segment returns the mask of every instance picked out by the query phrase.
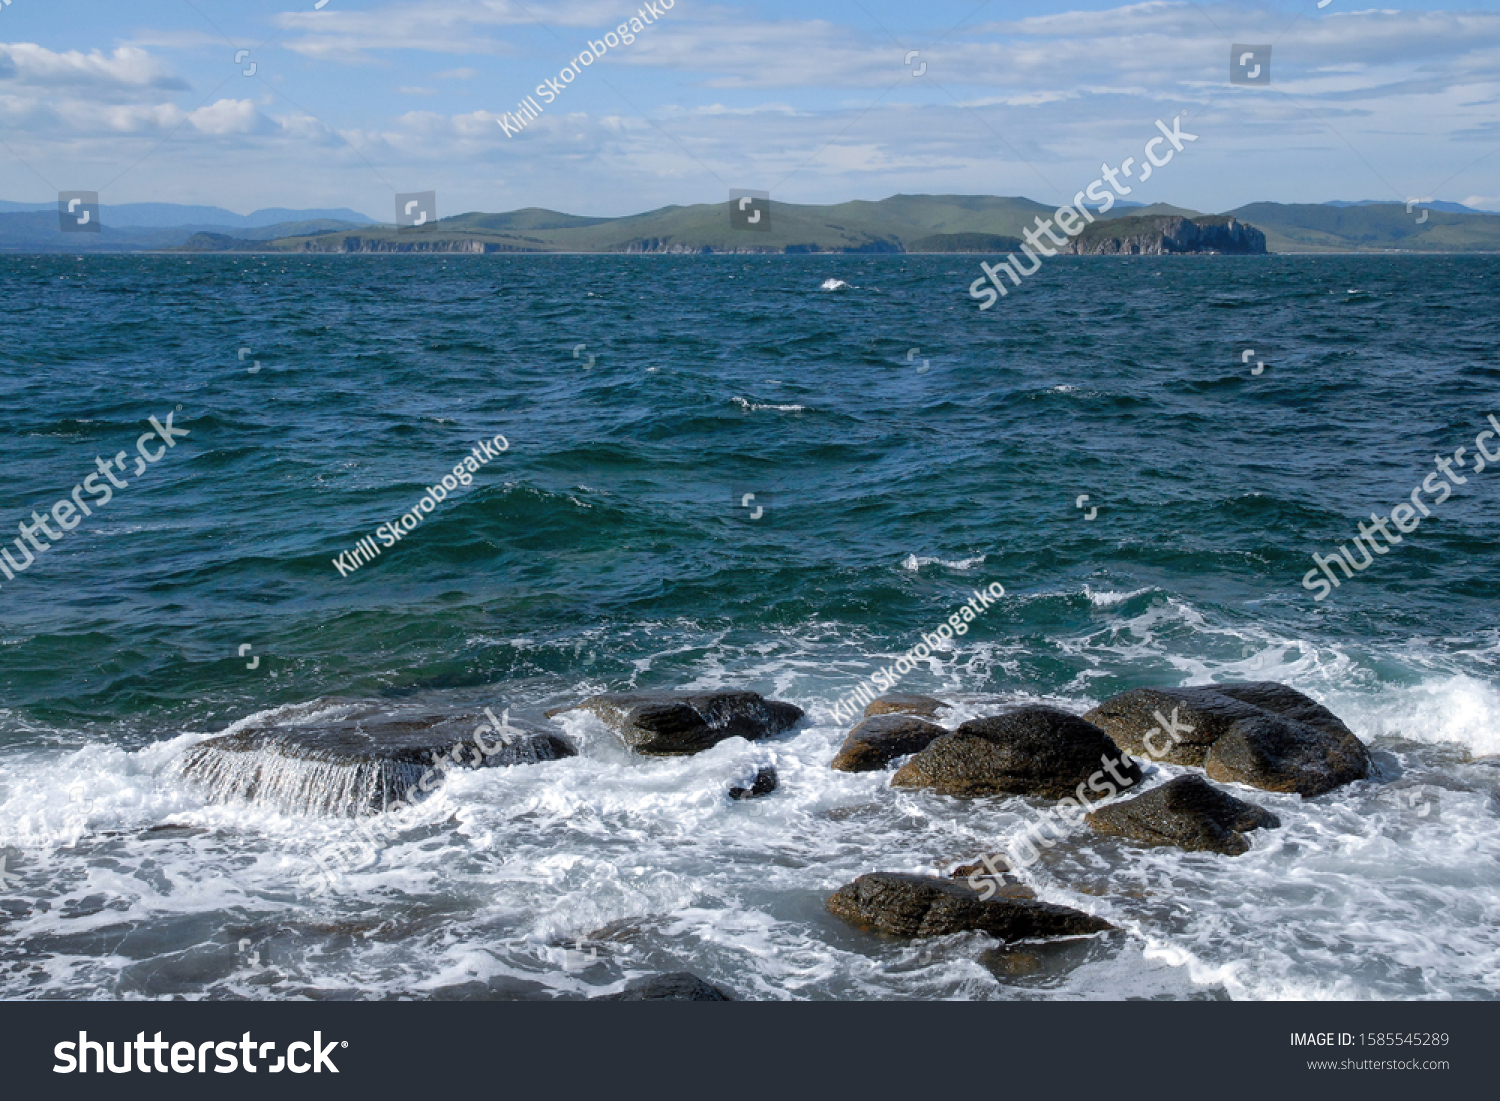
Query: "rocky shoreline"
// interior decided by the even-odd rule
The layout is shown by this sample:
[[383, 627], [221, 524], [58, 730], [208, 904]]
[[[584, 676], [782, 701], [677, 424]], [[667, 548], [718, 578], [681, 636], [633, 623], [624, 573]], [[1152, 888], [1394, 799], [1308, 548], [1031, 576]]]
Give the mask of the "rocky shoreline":
[[[1040, 705], [995, 705], [995, 713], [948, 727], [941, 724], [954, 707], [934, 697], [895, 693], [871, 701], [828, 767], [846, 772], [890, 772], [887, 791], [924, 790], [958, 799], [1011, 798], [1083, 833], [1228, 858], [1250, 851], [1253, 831], [1279, 828], [1277, 816], [1209, 781], [1311, 798], [1370, 776], [1370, 752], [1337, 716], [1298, 691], [1274, 682], [1131, 690], [1110, 698], [1082, 716]], [[191, 745], [179, 762], [180, 773], [216, 801], [257, 800], [294, 813], [378, 817], [419, 801], [447, 769], [538, 766], [578, 753], [570, 738], [538, 724], [485, 712], [434, 716], [350, 703], [340, 718], [293, 725], [247, 727]], [[995, 853], [958, 865], [945, 876], [872, 869], [826, 898], [827, 911], [870, 935], [916, 939], [973, 931], [1010, 943], [1097, 936], [1115, 928], [1100, 916], [1040, 900], [1011, 874], [1024, 864], [996, 841]], [[581, 710], [598, 718], [632, 752], [645, 757], [698, 754], [732, 737], [759, 742], [793, 731], [805, 716], [800, 707], [747, 691], [605, 694], [547, 712], [546, 719]], [[687, 976], [673, 976], [627, 997], [699, 1000], [733, 996]], [[780, 783], [774, 767], [763, 766], [723, 793], [731, 801], [773, 796]], [[1154, 787], [1136, 756], [1198, 770]]]

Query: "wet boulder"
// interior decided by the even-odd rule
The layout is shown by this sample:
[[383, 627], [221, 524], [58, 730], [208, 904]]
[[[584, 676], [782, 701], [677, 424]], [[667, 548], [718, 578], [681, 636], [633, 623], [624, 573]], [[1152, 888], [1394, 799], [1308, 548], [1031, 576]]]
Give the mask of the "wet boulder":
[[1002, 794], [1032, 795], [1055, 799], [1072, 796], [1082, 803], [1140, 783], [1142, 771], [1103, 730], [1079, 717], [1052, 707], [1029, 705], [993, 717], [971, 720], [932, 742], [897, 771], [891, 786], [930, 789], [943, 794], [969, 797]]
[[246, 801], [272, 806], [286, 813], [357, 816], [380, 812], [417, 802], [442, 783], [448, 770], [531, 764], [575, 756], [578, 750], [568, 738], [553, 731], [485, 712], [433, 713], [357, 704], [323, 707], [313, 719], [253, 725], [192, 745], [177, 764], [184, 778], [202, 787], [215, 802]]
[[626, 744], [643, 755], [664, 756], [696, 754], [734, 736], [754, 741], [783, 733], [802, 718], [803, 710], [789, 703], [765, 699], [757, 693], [745, 691], [719, 691], [699, 693], [604, 694], [592, 697], [573, 707], [556, 709], [547, 713], [550, 717], [578, 708], [592, 713], [617, 732]]
[[839, 752], [829, 765], [833, 769], [851, 772], [876, 771], [884, 768], [896, 758], [916, 753], [924, 749], [935, 739], [949, 733], [944, 728], [910, 714], [898, 713], [883, 713], [865, 719], [851, 730]]
[[1026, 939], [1086, 935], [1114, 928], [1106, 920], [1076, 910], [1030, 898], [999, 894], [986, 898], [964, 882], [916, 874], [877, 872], [863, 875], [831, 896], [825, 904], [830, 913], [862, 928], [902, 937], [923, 937], [977, 930], [1008, 942]]
[[757, 798], [773, 793], [778, 785], [778, 775], [774, 767], [767, 765], [759, 768], [748, 786], [735, 785], [729, 788], [728, 793], [730, 800], [743, 800]]
[[739, 1000], [726, 990], [711, 984], [689, 972], [675, 972], [631, 980], [621, 992], [592, 999], [599, 1001], [732, 1001]]
[[1279, 828], [1280, 818], [1263, 808], [1233, 797], [1195, 774], [1177, 778], [1148, 793], [1104, 807], [1086, 816], [1085, 822], [1098, 833], [1129, 838], [1150, 845], [1174, 846], [1189, 851], [1208, 851], [1229, 855], [1241, 855], [1251, 847], [1243, 833], [1259, 828]]
[[864, 716], [869, 717], [886, 714], [908, 714], [930, 719], [935, 718], [940, 711], [948, 709], [952, 706], [934, 697], [919, 694], [901, 693], [888, 693], [875, 699], [864, 709]]
[[1372, 765], [1368, 750], [1337, 716], [1300, 692], [1272, 681], [1159, 689], [1135, 689], [1108, 699], [1084, 717], [1109, 733], [1127, 751], [1164, 762], [1202, 767], [1212, 779], [1311, 797], [1368, 776]]

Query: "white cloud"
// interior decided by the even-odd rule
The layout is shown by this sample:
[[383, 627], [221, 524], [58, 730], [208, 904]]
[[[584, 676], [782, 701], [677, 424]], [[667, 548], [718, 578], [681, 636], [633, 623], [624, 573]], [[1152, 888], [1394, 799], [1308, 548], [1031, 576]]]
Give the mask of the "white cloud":
[[223, 99], [194, 111], [188, 116], [194, 126], [200, 133], [216, 135], [269, 133], [276, 129], [252, 101]]
[[167, 92], [187, 89], [187, 83], [170, 75], [161, 63], [137, 47], [119, 47], [109, 57], [97, 50], [85, 54], [78, 51], [58, 53], [32, 43], [0, 44], [0, 86], [41, 90], [64, 90], [112, 98], [125, 94], [137, 95], [144, 90]]

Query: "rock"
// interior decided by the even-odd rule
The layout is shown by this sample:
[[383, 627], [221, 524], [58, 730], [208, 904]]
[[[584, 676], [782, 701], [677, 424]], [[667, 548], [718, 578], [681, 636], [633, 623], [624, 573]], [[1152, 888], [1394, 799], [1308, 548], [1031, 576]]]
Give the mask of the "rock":
[[734, 800], [742, 800], [760, 797], [774, 792], [778, 785], [778, 774], [773, 766], [763, 766], [757, 771], [752, 784], [749, 788], [739, 786], [731, 787], [728, 792], [729, 797]]
[[949, 733], [945, 728], [908, 714], [884, 713], [864, 720], [851, 730], [839, 752], [829, 765], [833, 769], [852, 772], [874, 771], [884, 768], [894, 759], [923, 750], [935, 739]]
[[1192, 219], [1176, 216], [1127, 215], [1098, 222], [1085, 228], [1068, 246], [1066, 251], [1075, 254], [1114, 255], [1162, 255], [1178, 253], [1266, 254], [1266, 239], [1263, 232], [1229, 215], [1199, 215]]
[[945, 702], [929, 696], [905, 693], [888, 693], [873, 700], [864, 710], [864, 716], [869, 717], [885, 714], [909, 714], [933, 719], [940, 710], [951, 709], [951, 705]]
[[1144, 795], [1109, 805], [1085, 816], [1086, 824], [1101, 834], [1126, 837], [1152, 845], [1171, 845], [1190, 851], [1208, 851], [1237, 856], [1251, 848], [1243, 833], [1258, 828], [1279, 828], [1280, 819], [1267, 810], [1229, 795], [1195, 774], [1178, 778]]
[[1000, 895], [983, 900], [979, 892], [958, 881], [914, 874], [877, 872], [863, 875], [831, 896], [825, 905], [831, 913], [857, 926], [903, 937], [936, 936], [971, 930], [981, 931], [1008, 942], [1030, 938], [1086, 935], [1114, 928], [1102, 919], [1068, 908], [1031, 899]]
[[622, 992], [602, 996], [592, 1000], [627, 1001], [734, 1001], [739, 999], [727, 991], [709, 983], [688, 972], [677, 972], [652, 976], [630, 981]]
[[1118, 933], [1097, 937], [1004, 945], [986, 950], [979, 955], [975, 962], [991, 971], [998, 979], [1009, 984], [1054, 987], [1069, 974], [1090, 963], [1101, 962], [1117, 955], [1122, 938]]
[[738, 736], [752, 741], [783, 733], [803, 717], [803, 710], [789, 703], [765, 699], [755, 692], [726, 691], [701, 693], [609, 694], [594, 696], [573, 707], [547, 711], [549, 717], [574, 709], [588, 710], [615, 730], [625, 743], [643, 755], [689, 755], [705, 750], [725, 739]]
[[1030, 705], [996, 716], [965, 722], [954, 732], [935, 739], [894, 774], [892, 786], [931, 789], [943, 794], [962, 796], [1005, 794], [1034, 795], [1057, 799], [1077, 795], [1079, 787], [1086, 789], [1080, 801], [1104, 797], [1106, 784], [1119, 789], [1115, 772], [1126, 788], [1141, 781], [1140, 769], [1103, 730], [1079, 717], [1051, 707]]
[[397, 802], [415, 803], [441, 783], [446, 769], [530, 764], [575, 756], [578, 749], [562, 734], [500, 718], [509, 728], [498, 732], [484, 712], [434, 713], [392, 711], [386, 706], [353, 704], [339, 717], [298, 725], [253, 726], [194, 744], [184, 753], [179, 766], [184, 777], [205, 787], [214, 801], [244, 800], [274, 806], [287, 813], [354, 815], [384, 812]]
[[1212, 779], [1312, 797], [1369, 775], [1372, 763], [1367, 748], [1334, 714], [1296, 690], [1272, 681], [1162, 689], [1136, 689], [1111, 698], [1085, 715], [1130, 752], [1171, 763], [1203, 767]]
[[[980, 880], [990, 880], [993, 891], [988, 893], [1010, 898], [1027, 899], [1036, 899], [1035, 891], [1023, 883], [1005, 874], [1003, 870], [997, 875], [981, 861], [960, 866], [952, 871], [947, 878], [955, 880], [968, 881], [971, 877]], [[1000, 862], [995, 862], [998, 869]], [[982, 885], [978, 889], [982, 892]]]

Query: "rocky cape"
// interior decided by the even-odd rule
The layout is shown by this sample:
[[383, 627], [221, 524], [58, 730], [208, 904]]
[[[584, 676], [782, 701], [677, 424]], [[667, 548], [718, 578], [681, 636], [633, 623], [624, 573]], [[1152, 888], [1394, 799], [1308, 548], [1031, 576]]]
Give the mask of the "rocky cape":
[[1252, 255], [1263, 255], [1267, 253], [1266, 236], [1262, 231], [1231, 216], [1189, 218], [1178, 216], [1141, 217], [1123, 216], [1114, 219], [1096, 221], [1071, 240], [1066, 251], [1073, 255], [1162, 255], [1186, 253]]

